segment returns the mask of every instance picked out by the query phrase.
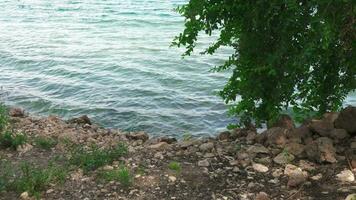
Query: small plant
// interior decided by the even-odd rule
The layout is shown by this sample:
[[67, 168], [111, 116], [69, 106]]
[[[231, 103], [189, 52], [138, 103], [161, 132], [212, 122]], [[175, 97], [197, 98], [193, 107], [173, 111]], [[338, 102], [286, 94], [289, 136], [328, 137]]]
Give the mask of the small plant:
[[38, 200], [40, 197], [40, 192], [44, 191], [50, 184], [55, 183], [63, 183], [66, 177], [67, 172], [63, 169], [54, 165], [53, 163], [50, 163], [48, 167], [43, 169], [36, 167], [32, 166], [28, 163], [23, 163], [21, 166], [21, 172], [20, 176], [15, 179], [11, 185], [13, 189], [21, 193], [27, 191], [31, 196], [35, 196]]
[[116, 181], [120, 182], [123, 186], [128, 187], [132, 185], [133, 179], [133, 178], [128, 168], [123, 166], [118, 169], [108, 171], [104, 171], [99, 174], [100, 177], [107, 181]]
[[36, 137], [34, 140], [35, 145], [43, 149], [49, 150], [50, 149], [57, 145], [57, 141], [51, 138], [45, 137]]
[[1, 167], [0, 174], [0, 192], [6, 190], [9, 185], [11, 177], [13, 173], [13, 171], [8, 161], [1, 161], [0, 159], [0, 169]]
[[26, 136], [22, 134], [16, 134], [12, 133], [9, 131], [5, 131], [4, 133], [0, 134], [0, 147], [7, 148], [11, 148], [15, 150], [16, 150], [18, 146], [25, 144], [27, 140]]
[[101, 149], [96, 146], [92, 146], [88, 149], [84, 149], [83, 147], [75, 148], [71, 153], [70, 163], [74, 165], [76, 165], [82, 168], [86, 172], [94, 170], [98, 168], [107, 164], [110, 164], [115, 160], [123, 156], [127, 153], [127, 148], [124, 144], [120, 144], [115, 147], [116, 148], [108, 149]]
[[192, 139], [192, 135], [188, 132], [187, 132], [183, 134], [183, 141], [188, 141]]
[[6, 107], [2, 104], [0, 104], [0, 133], [6, 129], [8, 122], [8, 115]]
[[289, 163], [293, 160], [292, 155], [292, 153], [291, 155], [287, 149], [283, 149], [282, 154], [285, 160]]
[[169, 169], [175, 171], [179, 173], [181, 170], [181, 164], [179, 162], [173, 161], [169, 163], [168, 166]]

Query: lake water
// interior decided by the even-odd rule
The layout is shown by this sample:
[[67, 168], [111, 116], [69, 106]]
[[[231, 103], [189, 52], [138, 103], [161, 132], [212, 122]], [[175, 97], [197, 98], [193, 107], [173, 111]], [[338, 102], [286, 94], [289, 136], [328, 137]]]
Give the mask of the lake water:
[[[172, 38], [182, 30], [183, 19], [172, 10], [177, 6], [184, 4], [186, 0], [0, 0], [0, 85], [4, 94], [3, 98], [8, 104], [20, 106], [33, 113], [40, 115], [54, 114], [67, 118], [87, 114], [102, 125], [128, 130], [144, 130], [154, 135], [164, 135], [179, 136], [187, 132], [196, 135], [214, 134], [223, 129], [233, 120], [227, 117], [226, 107], [216, 93], [223, 86], [229, 74], [208, 72], [210, 68], [223, 62], [227, 55], [222, 52], [213, 57], [196, 55], [181, 60], [183, 49], [169, 48]], [[208, 38], [202, 38], [202, 47], [210, 43]], [[355, 105], [356, 100], [354, 96], [347, 100]]]

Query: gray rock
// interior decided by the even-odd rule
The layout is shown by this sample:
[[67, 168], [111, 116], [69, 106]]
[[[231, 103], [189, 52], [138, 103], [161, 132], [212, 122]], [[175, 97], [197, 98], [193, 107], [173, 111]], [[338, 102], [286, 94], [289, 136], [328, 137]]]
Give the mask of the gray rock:
[[210, 162], [206, 159], [198, 161], [198, 166], [201, 167], [206, 167], [210, 166]]
[[199, 146], [199, 149], [204, 152], [210, 152], [214, 147], [214, 143], [210, 142], [206, 143], [204, 143]]

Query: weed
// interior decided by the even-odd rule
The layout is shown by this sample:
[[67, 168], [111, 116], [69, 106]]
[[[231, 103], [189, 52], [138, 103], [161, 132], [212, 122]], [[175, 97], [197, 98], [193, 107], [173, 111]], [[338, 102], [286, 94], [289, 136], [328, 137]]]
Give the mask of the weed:
[[0, 103], [0, 132], [4, 131], [6, 129], [8, 122], [8, 116], [7, 109], [4, 105]]
[[108, 149], [100, 149], [96, 146], [92, 146], [88, 149], [84, 149], [83, 147], [75, 148], [71, 153], [70, 163], [77, 166], [81, 167], [86, 172], [94, 170], [100, 167], [111, 163], [118, 158], [125, 155], [127, 152], [127, 148], [124, 144], [120, 144], [115, 147], [116, 148]]
[[0, 175], [0, 192], [6, 190], [9, 185], [11, 178], [11, 177], [13, 174], [13, 172], [12, 167], [11, 167], [9, 162], [4, 160], [0, 160], [0, 169], [1, 167]]
[[9, 131], [5, 131], [4, 133], [0, 134], [0, 147], [7, 148], [11, 148], [15, 150], [16, 150], [18, 146], [25, 144], [27, 140], [26, 136], [22, 134], [16, 134], [12, 133]]
[[192, 134], [191, 134], [188, 132], [187, 132], [183, 134], [183, 139], [184, 141], [188, 141], [192, 139]]
[[179, 173], [181, 170], [181, 164], [179, 162], [173, 161], [169, 163], [168, 166], [169, 169], [175, 171]]
[[34, 140], [35, 145], [43, 149], [44, 149], [48, 150], [57, 145], [57, 141], [51, 138], [45, 137], [36, 137]]
[[120, 182], [123, 186], [127, 187], [132, 185], [133, 179], [133, 178], [128, 168], [127, 168], [123, 166], [118, 169], [108, 171], [104, 171], [99, 174], [100, 177], [107, 181], [116, 181]]
[[45, 190], [47, 186], [51, 183], [63, 183], [65, 179], [67, 174], [66, 170], [56, 166], [52, 162], [48, 167], [43, 169], [36, 167], [32, 166], [28, 163], [22, 163], [21, 168], [21, 172], [20, 176], [16, 178], [12, 184], [12, 188], [21, 193], [27, 191], [31, 196], [35, 196], [38, 200], [41, 192]]

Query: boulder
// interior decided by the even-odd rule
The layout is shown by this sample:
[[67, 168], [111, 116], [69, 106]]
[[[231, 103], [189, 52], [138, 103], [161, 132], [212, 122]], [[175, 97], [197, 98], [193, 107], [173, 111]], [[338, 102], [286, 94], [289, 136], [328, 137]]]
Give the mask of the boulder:
[[334, 129], [334, 125], [332, 123], [322, 120], [312, 120], [309, 125], [310, 130], [315, 133], [321, 136], [322, 136], [326, 137], [330, 135], [330, 132]]
[[73, 118], [67, 121], [70, 123], [73, 124], [80, 124], [82, 125], [87, 124], [91, 125], [92, 124], [90, 119], [87, 115], [83, 115], [77, 118]]
[[[128, 139], [135, 140], [142, 140], [144, 142], [148, 140], [149, 138], [148, 134], [144, 132], [140, 131], [141, 132], [127, 134], [126, 136]], [[159, 140], [158, 143], [160, 142]]]
[[347, 196], [345, 200], [356, 200], [356, 194], [351, 194]]
[[349, 137], [349, 135], [347, 131], [343, 129], [332, 129], [329, 134], [330, 137], [337, 140], [341, 140], [345, 139]]
[[308, 126], [304, 125], [303, 125], [299, 127], [292, 130], [293, 131], [288, 132], [287, 136], [289, 141], [290, 142], [303, 143], [307, 144], [311, 139], [312, 141], [312, 133]]
[[295, 127], [295, 125], [292, 119], [289, 115], [282, 114], [279, 118], [271, 127], [278, 127], [288, 129], [294, 129]]
[[338, 112], [328, 112], [324, 114], [323, 117], [323, 121], [325, 121], [329, 123], [334, 124], [335, 120], [338, 118], [339, 114]]
[[349, 106], [343, 110], [339, 113], [339, 115], [335, 121], [334, 124], [336, 128], [344, 129], [351, 134], [356, 134], [356, 107]]
[[306, 144], [305, 151], [307, 155], [307, 156], [310, 160], [315, 161], [320, 163], [325, 162], [333, 163], [337, 162], [336, 157], [336, 151], [333, 145], [333, 141], [329, 138], [325, 137], [320, 137], [311, 143], [307, 145]]
[[266, 144], [269, 146], [285, 147], [284, 146], [287, 142], [287, 133], [290, 131], [287, 129], [278, 127], [274, 127], [265, 131], [265, 133], [267, 137]]
[[285, 148], [287, 151], [295, 156], [300, 157], [302, 157], [303, 152], [304, 154], [305, 145], [295, 142], [290, 143], [286, 144]]
[[24, 117], [25, 115], [24, 110], [20, 108], [10, 108], [9, 113], [10, 116], [13, 117]]

